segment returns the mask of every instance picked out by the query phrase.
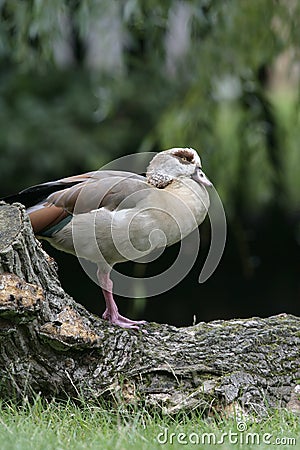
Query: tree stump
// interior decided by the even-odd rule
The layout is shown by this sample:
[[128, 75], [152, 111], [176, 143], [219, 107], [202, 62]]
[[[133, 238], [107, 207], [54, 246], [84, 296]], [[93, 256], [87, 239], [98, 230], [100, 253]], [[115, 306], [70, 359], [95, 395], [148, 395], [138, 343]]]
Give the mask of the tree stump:
[[150, 323], [144, 326], [147, 332], [123, 329], [111, 325], [97, 316], [91, 314], [64, 292], [57, 277], [56, 264], [44, 251], [32, 232], [30, 221], [22, 205], [18, 204], [10, 205], [0, 202], [0, 369], [1, 374], [0, 393], [1, 398], [22, 397], [32, 397], [38, 393], [45, 397], [62, 397], [83, 398], [90, 401], [113, 401], [134, 404], [142, 403], [169, 413], [192, 410], [198, 408], [204, 412], [231, 410], [232, 406], [261, 414], [269, 407], [287, 407], [296, 412], [300, 411], [299, 393], [300, 369], [299, 347], [300, 341], [300, 319], [291, 315], [283, 314], [268, 318], [256, 318], [238, 320], [203, 322], [191, 327], [177, 328], [173, 326]]

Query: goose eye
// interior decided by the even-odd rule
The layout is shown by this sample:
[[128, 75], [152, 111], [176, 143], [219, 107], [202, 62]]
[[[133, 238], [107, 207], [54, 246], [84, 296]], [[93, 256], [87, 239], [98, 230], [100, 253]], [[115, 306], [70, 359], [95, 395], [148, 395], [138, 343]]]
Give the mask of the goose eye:
[[178, 158], [181, 161], [185, 163], [193, 163], [194, 159], [192, 154], [188, 153], [184, 152], [186, 151], [178, 150], [180, 151], [174, 152], [174, 156]]

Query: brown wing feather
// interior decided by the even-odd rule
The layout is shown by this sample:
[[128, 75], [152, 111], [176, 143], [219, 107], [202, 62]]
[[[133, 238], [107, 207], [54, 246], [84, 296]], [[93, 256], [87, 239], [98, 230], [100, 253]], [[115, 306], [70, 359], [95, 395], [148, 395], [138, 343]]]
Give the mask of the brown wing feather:
[[[75, 214], [85, 213], [101, 207], [105, 207], [110, 210], [113, 210], [119, 206], [121, 202], [137, 191], [142, 190], [153, 189], [146, 181], [144, 177], [128, 172], [100, 171], [93, 173], [89, 180], [83, 182], [71, 187], [52, 194], [47, 198], [47, 202]], [[128, 208], [129, 203], [126, 203]]]
[[[70, 183], [70, 187], [55, 192], [49, 195], [41, 207], [29, 212], [30, 219], [35, 233], [38, 233], [58, 223], [62, 220], [69, 214], [81, 214], [102, 207], [112, 210], [116, 209], [124, 201], [124, 208], [134, 207], [139, 198], [135, 195], [132, 199], [131, 194], [136, 194], [139, 190], [143, 196], [148, 193], [150, 189], [154, 189], [146, 181], [145, 177], [128, 172], [114, 171], [98, 171], [66, 178], [57, 181], [57, 185]], [[74, 185], [74, 181], [79, 183]]]
[[48, 206], [29, 213], [29, 215], [34, 232], [37, 234], [43, 230], [52, 226], [58, 223], [68, 215], [68, 212], [61, 208], [51, 205], [53, 206]]

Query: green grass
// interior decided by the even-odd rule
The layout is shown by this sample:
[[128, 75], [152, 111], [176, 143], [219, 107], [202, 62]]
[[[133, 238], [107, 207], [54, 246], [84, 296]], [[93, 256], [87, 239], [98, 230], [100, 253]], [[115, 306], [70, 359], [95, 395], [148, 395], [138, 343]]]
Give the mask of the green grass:
[[[238, 431], [242, 424], [232, 419], [205, 419], [195, 412], [189, 416], [184, 414], [174, 417], [150, 412], [143, 408], [115, 410], [107, 410], [103, 407], [90, 404], [78, 405], [72, 402], [63, 402], [53, 401], [48, 403], [38, 398], [33, 403], [25, 402], [18, 406], [12, 402], [3, 402], [0, 406], [0, 450], [43, 450], [86, 449], [101, 450], [112, 449], [116, 450], [139, 449], [143, 450], [170, 449], [195, 449], [212, 447], [218, 449], [241, 449], [300, 448], [300, 420], [294, 415], [284, 410], [274, 412], [261, 421], [246, 422], [246, 432]], [[230, 436], [233, 441], [239, 441], [230, 443], [228, 435], [223, 437], [224, 443], [213, 445], [213, 440], [220, 441], [223, 433], [237, 433]], [[161, 441], [165, 440], [165, 432], [167, 428], [168, 443], [160, 444], [157, 440], [158, 434], [162, 432]], [[256, 433], [254, 439], [260, 439], [260, 444], [251, 445], [251, 437], [248, 433]], [[296, 439], [296, 444], [286, 442], [288, 437]], [[285, 440], [278, 445], [274, 444], [276, 438]], [[250, 440], [248, 445], [242, 442], [247, 439], [247, 435]], [[212, 436], [202, 434], [212, 432]], [[211, 445], [208, 445], [208, 439], [211, 439]], [[264, 438], [268, 443], [262, 442]], [[205, 439], [203, 445], [201, 439]], [[195, 444], [198, 438], [199, 442]]]

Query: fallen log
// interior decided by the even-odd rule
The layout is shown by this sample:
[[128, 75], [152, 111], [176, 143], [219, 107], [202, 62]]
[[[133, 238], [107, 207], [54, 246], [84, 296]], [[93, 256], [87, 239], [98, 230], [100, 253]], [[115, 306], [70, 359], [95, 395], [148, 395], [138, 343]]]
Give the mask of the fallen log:
[[90, 401], [115, 401], [120, 403], [149, 405], [169, 413], [199, 409], [204, 412], [226, 410], [234, 406], [260, 414], [270, 407], [287, 407], [296, 412], [300, 411], [298, 384], [300, 380], [300, 319], [291, 315], [283, 314], [267, 318], [220, 320], [182, 328], [154, 323], [145, 324], [146, 332], [119, 328], [90, 313], [82, 306], [74, 301], [62, 288], [58, 279], [55, 261], [49, 257], [33, 234], [30, 222], [23, 206], [19, 204], [10, 205], [0, 202], [0, 346], [0, 397], [4, 399], [14, 397], [32, 397], [38, 393], [46, 398], [59, 397], [83, 398]]

